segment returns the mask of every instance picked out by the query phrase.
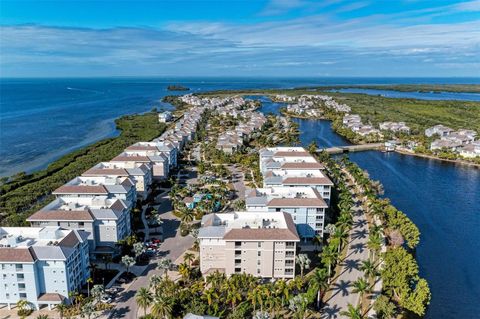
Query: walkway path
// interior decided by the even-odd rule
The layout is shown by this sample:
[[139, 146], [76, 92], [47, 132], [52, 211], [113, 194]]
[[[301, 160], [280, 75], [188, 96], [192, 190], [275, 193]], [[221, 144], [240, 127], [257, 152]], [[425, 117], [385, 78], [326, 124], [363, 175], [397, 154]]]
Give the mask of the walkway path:
[[361, 207], [361, 201], [354, 195], [355, 205], [353, 209], [353, 226], [349, 235], [349, 242], [345, 259], [340, 263], [341, 271], [337, 278], [335, 276], [328, 293], [332, 295], [327, 299], [325, 304], [321, 311], [321, 318], [342, 318], [340, 313], [348, 310], [348, 304], [357, 305], [359, 301], [359, 294], [353, 292], [354, 288], [353, 283], [360, 278], [364, 277], [363, 271], [359, 270], [363, 262], [369, 259], [369, 254], [367, 246], [368, 238], [368, 224], [366, 218], [365, 213]]

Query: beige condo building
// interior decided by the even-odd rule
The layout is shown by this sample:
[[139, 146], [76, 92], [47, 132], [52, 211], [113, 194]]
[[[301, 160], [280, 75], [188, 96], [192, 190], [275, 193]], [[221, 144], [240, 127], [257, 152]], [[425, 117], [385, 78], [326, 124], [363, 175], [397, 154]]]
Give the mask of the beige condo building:
[[294, 223], [290, 214], [282, 212], [233, 212], [235, 213], [211, 214], [204, 216], [198, 237], [200, 244], [200, 268], [203, 274], [208, 274], [217, 270], [229, 276], [236, 273], [245, 273], [264, 278], [293, 278], [295, 274], [295, 267], [296, 245], [300, 240]]

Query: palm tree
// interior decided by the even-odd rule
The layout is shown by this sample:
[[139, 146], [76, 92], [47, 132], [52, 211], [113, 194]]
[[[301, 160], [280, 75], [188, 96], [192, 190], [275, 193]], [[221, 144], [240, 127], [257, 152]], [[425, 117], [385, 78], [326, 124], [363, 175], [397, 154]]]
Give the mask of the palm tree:
[[309, 284], [314, 287], [317, 292], [317, 309], [320, 309], [320, 304], [323, 293], [328, 287], [328, 277], [327, 270], [323, 268], [317, 268], [313, 273], [312, 277], [310, 277], [310, 279]]
[[372, 253], [372, 260], [375, 261], [376, 255], [377, 252], [380, 251], [382, 244], [382, 239], [380, 235], [381, 234], [370, 233], [369, 236], [368, 243], [367, 241], [367, 246], [370, 250]]
[[299, 254], [296, 259], [296, 263], [299, 265], [301, 274], [300, 275], [301, 278], [303, 278], [303, 274], [305, 269], [309, 269], [310, 267], [311, 260], [309, 258], [306, 254]]
[[361, 312], [360, 307], [355, 307], [349, 303], [348, 305], [348, 309], [347, 311], [343, 311], [339, 314], [341, 315], [351, 319], [362, 319], [363, 317]]
[[324, 265], [325, 264], [328, 268], [328, 276], [331, 277], [331, 269], [332, 265], [334, 265], [337, 259], [337, 254], [334, 250], [329, 247], [331, 246], [327, 246], [323, 251], [321, 254], [321, 258]]
[[127, 274], [129, 273], [130, 267], [132, 267], [135, 263], [135, 259], [133, 257], [126, 255], [121, 258], [121, 262], [125, 265]]
[[364, 272], [365, 276], [370, 279], [370, 278], [374, 278], [377, 274], [377, 272], [375, 266], [370, 260], [365, 260], [367, 261], [363, 261], [360, 269]]
[[315, 247], [316, 250], [322, 243], [323, 241], [323, 238], [319, 235], [315, 235], [317, 236], [313, 237], [312, 241]]
[[94, 285], [91, 291], [92, 297], [98, 301], [96, 302], [101, 302], [101, 300], [105, 293], [104, 286], [102, 285]]
[[254, 312], [256, 311], [256, 307], [260, 300], [262, 296], [260, 291], [259, 286], [258, 286], [251, 290], [247, 292], [247, 299], [252, 302]]
[[171, 299], [167, 297], [160, 294], [157, 294], [154, 298], [151, 312], [155, 317], [168, 319], [171, 315], [172, 310]]
[[283, 279], [281, 279], [275, 282], [275, 294], [280, 297], [281, 297], [281, 303], [282, 307], [285, 303], [286, 298], [288, 301], [290, 294], [290, 290], [285, 280]]
[[179, 266], [178, 271], [182, 277], [185, 282], [187, 282], [190, 278], [190, 272], [191, 270], [189, 266], [185, 263], [181, 263]]
[[85, 317], [85, 316], [89, 319], [90, 319], [92, 314], [94, 314], [95, 310], [95, 308], [91, 302], [87, 302], [89, 303], [84, 304], [81, 309], [81, 317]]
[[309, 303], [307, 295], [303, 293], [291, 298], [290, 301], [289, 309], [295, 313], [296, 317], [300, 319], [304, 319], [306, 316], [306, 311]]
[[90, 297], [90, 284], [94, 283], [93, 282], [93, 279], [90, 277], [86, 280], [87, 284], [87, 297]]
[[168, 276], [168, 269], [169, 271], [172, 265], [173, 264], [171, 259], [167, 258], [161, 258], [158, 264], [158, 268], [162, 270], [164, 272], [165, 278]]
[[362, 301], [364, 293], [369, 291], [369, 285], [367, 281], [363, 278], [359, 278], [358, 280], [353, 283], [353, 288], [354, 286], [353, 292], [355, 293], [359, 293], [360, 302], [361, 301]]
[[239, 291], [235, 285], [231, 284], [230, 284], [228, 288], [225, 300], [225, 302], [230, 304], [233, 310], [235, 310], [235, 309], [237, 302], [241, 302], [242, 298], [242, 297]]
[[54, 309], [55, 309], [59, 314], [60, 319], [63, 319], [64, 314], [67, 309], [68, 308], [66, 304], [62, 302], [62, 303], [56, 305]]
[[183, 257], [184, 261], [188, 263], [189, 265], [190, 267], [192, 263], [195, 258], [195, 255], [192, 253], [186, 252]]
[[148, 307], [152, 304], [153, 300], [153, 296], [151, 292], [146, 288], [145, 287], [141, 287], [136, 293], [135, 295], [135, 299], [138, 305], [143, 308], [144, 312], [144, 316], [147, 316], [146, 312]]
[[49, 319], [49, 316], [45, 314], [41, 314], [37, 316], [36, 319]]
[[333, 234], [332, 235], [331, 239], [333, 240], [335, 239], [338, 244], [338, 251], [337, 251], [339, 254], [342, 248], [342, 247], [348, 243], [348, 232], [346, 232], [343, 228], [337, 227], [337, 228]]

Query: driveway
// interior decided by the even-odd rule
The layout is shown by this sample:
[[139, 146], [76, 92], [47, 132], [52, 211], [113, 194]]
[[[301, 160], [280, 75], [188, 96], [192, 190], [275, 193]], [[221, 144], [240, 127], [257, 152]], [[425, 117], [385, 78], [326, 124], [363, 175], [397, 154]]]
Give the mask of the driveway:
[[[161, 199], [159, 206], [159, 210], [163, 223], [164, 241], [159, 249], [162, 255], [158, 258], [166, 257], [174, 261], [179, 257], [189, 248], [193, 245], [194, 239], [192, 236], [181, 237], [179, 227], [180, 221], [177, 217], [173, 215], [172, 210], [171, 201], [166, 193]], [[118, 297], [115, 309], [110, 318], [120, 318], [133, 319], [137, 318], [138, 309], [134, 297], [137, 290], [141, 287], [148, 287], [149, 283], [149, 279], [153, 274], [162, 275], [162, 271], [157, 269], [156, 270], [158, 259], [152, 259], [149, 265], [141, 276], [137, 277], [131, 285]]]

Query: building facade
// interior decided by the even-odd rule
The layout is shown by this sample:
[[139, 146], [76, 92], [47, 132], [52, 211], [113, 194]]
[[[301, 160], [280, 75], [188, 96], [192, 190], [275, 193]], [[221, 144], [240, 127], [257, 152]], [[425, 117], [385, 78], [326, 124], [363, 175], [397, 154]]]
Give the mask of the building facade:
[[198, 237], [200, 242], [200, 269], [204, 275], [214, 271], [224, 272], [228, 276], [238, 273], [245, 273], [264, 278], [295, 278], [295, 267], [296, 245], [300, 240], [291, 216], [287, 213], [279, 212], [236, 212], [234, 213], [212, 214], [204, 216]]
[[0, 304], [6, 304], [9, 308], [20, 300], [27, 300], [36, 310], [45, 305], [51, 309], [54, 305], [64, 302], [69, 302], [69, 293], [80, 290], [90, 276], [89, 269], [89, 259], [87, 238], [88, 234], [82, 231], [68, 230], [58, 227], [0, 227]]

